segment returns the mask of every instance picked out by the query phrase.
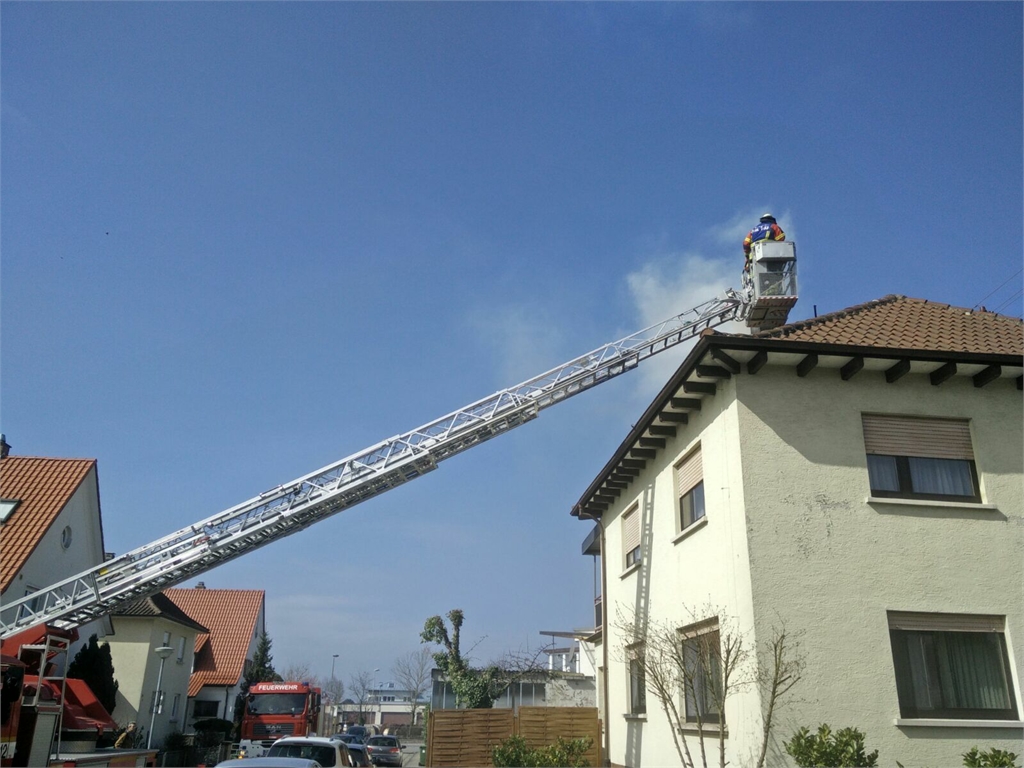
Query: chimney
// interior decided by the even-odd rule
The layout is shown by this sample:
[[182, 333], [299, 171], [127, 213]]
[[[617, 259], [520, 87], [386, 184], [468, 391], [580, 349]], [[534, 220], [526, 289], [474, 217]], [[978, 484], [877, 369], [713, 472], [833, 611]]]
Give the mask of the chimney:
[[6, 458], [9, 454], [11, 446], [7, 443], [5, 434], [0, 434], [0, 458]]
[[205, 583], [202, 581], [200, 581], [196, 584], [195, 589], [206, 589]]

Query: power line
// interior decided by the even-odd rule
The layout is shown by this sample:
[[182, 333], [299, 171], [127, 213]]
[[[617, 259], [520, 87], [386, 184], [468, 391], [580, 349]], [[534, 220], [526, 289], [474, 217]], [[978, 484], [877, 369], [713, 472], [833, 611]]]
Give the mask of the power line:
[[994, 312], [998, 313], [1005, 307], [1006, 307], [1020, 298], [1024, 293], [1024, 289], [1019, 289], [1012, 295], [995, 309]]
[[1023, 267], [1009, 277], [1002, 283], [975, 304], [972, 308], [972, 310], [976, 309], [987, 299], [996, 293], [1004, 286], [1024, 271]]

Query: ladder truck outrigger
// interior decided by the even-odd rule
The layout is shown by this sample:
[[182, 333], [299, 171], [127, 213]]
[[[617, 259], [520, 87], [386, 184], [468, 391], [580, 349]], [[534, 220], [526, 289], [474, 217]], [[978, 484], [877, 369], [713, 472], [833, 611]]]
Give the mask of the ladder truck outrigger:
[[119, 606], [156, 593], [300, 530], [435, 469], [439, 462], [536, 418], [540, 411], [628, 371], [650, 357], [699, 335], [702, 331], [732, 321], [745, 321], [749, 329], [764, 330], [783, 324], [797, 299], [795, 243], [765, 241], [754, 243], [752, 265], [741, 291], [730, 290], [667, 320], [605, 345], [515, 386], [503, 390], [413, 430], [385, 440], [303, 477], [270, 489], [249, 500], [62, 581], [0, 606], [0, 638], [43, 623], [66, 631], [107, 615]]

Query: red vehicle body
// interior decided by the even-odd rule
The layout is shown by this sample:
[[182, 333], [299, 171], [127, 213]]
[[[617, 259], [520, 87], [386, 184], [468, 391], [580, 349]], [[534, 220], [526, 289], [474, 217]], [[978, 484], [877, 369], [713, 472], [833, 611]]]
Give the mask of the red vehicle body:
[[2, 713], [0, 720], [0, 766], [12, 766], [15, 752], [21, 709], [23, 683], [25, 664], [16, 658], [5, 655], [0, 656], [0, 674], [2, 674], [2, 692], [0, 692], [0, 706]]
[[240, 729], [240, 747], [250, 757], [260, 756], [278, 739], [288, 736], [316, 736], [320, 729], [321, 701], [321, 690], [305, 682], [264, 682], [253, 684], [249, 691]]

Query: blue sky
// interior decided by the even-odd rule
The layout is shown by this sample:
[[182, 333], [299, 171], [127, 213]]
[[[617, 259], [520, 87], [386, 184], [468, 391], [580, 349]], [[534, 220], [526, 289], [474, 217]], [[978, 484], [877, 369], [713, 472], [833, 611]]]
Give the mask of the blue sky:
[[[125, 552], [705, 300], [739, 281], [742, 237], [767, 207], [797, 244], [802, 284], [796, 320], [896, 293], [1021, 316], [1022, 148], [1022, 5], [1018, 3], [5, 3], [0, 8], [0, 286], [2, 427], [15, 454], [98, 458], [106, 548]], [[541, 643], [540, 630], [568, 630], [592, 623], [593, 570], [579, 548], [590, 528], [568, 512], [684, 353], [679, 350], [547, 412], [522, 428], [442, 464], [437, 472], [204, 575], [208, 587], [265, 589], [277, 666], [306, 662], [326, 677], [336, 652], [338, 677], [381, 667], [417, 647], [424, 619], [458, 606], [466, 612], [465, 639], [479, 662]]]

